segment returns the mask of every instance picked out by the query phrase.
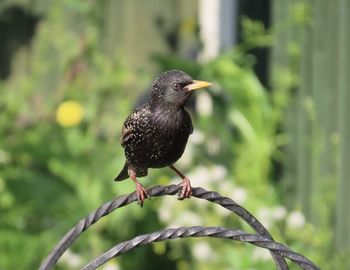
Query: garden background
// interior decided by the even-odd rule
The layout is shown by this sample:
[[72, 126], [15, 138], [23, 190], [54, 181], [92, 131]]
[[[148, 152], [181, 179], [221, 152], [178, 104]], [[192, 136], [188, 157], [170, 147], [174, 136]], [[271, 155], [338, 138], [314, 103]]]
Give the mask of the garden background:
[[[2, 0], [0, 4], [0, 269], [35, 269], [66, 231], [102, 203], [119, 195], [135, 191], [132, 181], [112, 182], [124, 163], [123, 150], [120, 145], [120, 131], [123, 121], [133, 107], [145, 100], [154, 77], [162, 71], [175, 68], [183, 69], [195, 78], [214, 82], [213, 88], [196, 93], [189, 107], [195, 128], [184, 155], [177, 164], [190, 178], [193, 185], [216, 191], [237, 201], [255, 215], [271, 232], [276, 241], [284, 243], [312, 260], [323, 269], [350, 269], [350, 239], [350, 139], [350, 75], [350, 2], [346, 0], [285, 0], [244, 1], [126, 0], [81, 1], [77, 0]], [[135, 204], [103, 219], [79, 239], [60, 261], [57, 269], [76, 269], [118, 242], [165, 227], [201, 225], [250, 229], [225, 211], [194, 199], [179, 202], [172, 197], [148, 200], [142, 210]], [[144, 269], [273, 269], [273, 263], [267, 251], [240, 243], [210, 239], [188, 239], [159, 243], [138, 249], [111, 261], [100, 269], [137, 269], [142, 265]], [[180, 182], [169, 169], [152, 170], [142, 181], [145, 187]]]

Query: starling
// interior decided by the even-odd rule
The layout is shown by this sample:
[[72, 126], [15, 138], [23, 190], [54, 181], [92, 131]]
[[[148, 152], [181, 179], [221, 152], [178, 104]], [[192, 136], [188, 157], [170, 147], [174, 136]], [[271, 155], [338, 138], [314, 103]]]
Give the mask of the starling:
[[192, 194], [192, 190], [189, 179], [174, 167], [174, 163], [181, 157], [185, 149], [189, 135], [193, 132], [193, 128], [191, 118], [185, 107], [186, 102], [192, 94], [192, 90], [198, 89], [210, 86], [211, 84], [207, 82], [194, 80], [185, 72], [178, 70], [170, 70], [159, 75], [159, 77], [154, 81], [149, 101], [134, 109], [124, 122], [121, 134], [121, 144], [125, 151], [126, 160], [125, 164], [115, 181], [120, 181], [130, 177], [136, 185], [137, 196], [139, 204], [142, 208], [144, 200], [150, 195], [136, 178], [146, 176], [149, 168], [160, 168], [168, 166], [182, 179], [181, 185], [182, 189], [179, 194], [179, 199], [189, 198]]

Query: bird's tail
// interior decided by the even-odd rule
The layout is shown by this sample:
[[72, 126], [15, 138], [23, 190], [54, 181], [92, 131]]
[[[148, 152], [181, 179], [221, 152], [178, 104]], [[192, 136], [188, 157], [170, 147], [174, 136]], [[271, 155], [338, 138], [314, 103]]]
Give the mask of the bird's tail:
[[118, 175], [119, 176], [115, 177], [114, 181], [121, 181], [127, 179], [129, 177], [128, 172], [128, 168], [127, 163], [125, 163], [122, 169]]

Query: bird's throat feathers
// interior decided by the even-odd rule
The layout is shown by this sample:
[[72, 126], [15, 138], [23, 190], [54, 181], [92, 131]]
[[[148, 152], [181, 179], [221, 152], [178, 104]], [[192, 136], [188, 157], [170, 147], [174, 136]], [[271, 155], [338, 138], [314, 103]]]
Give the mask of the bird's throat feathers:
[[153, 112], [154, 114], [154, 120], [157, 124], [157, 125], [162, 127], [170, 132], [174, 131], [172, 130], [177, 130], [183, 121], [184, 119], [189, 117], [188, 113], [184, 107], [185, 106], [176, 106], [175, 104], [171, 103], [163, 103], [160, 105], [155, 107]]
[[191, 94], [190, 92], [186, 92], [182, 91], [180, 92], [171, 92], [164, 96], [164, 102], [172, 104], [179, 108], [183, 108], [185, 105]]

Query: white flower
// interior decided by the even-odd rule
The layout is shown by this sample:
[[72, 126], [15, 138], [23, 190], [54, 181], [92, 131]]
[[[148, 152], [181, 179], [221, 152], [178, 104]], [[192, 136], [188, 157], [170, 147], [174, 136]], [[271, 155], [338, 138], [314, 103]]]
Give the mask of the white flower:
[[233, 213], [229, 210], [221, 206], [217, 206], [216, 211], [216, 212], [219, 216], [226, 217], [232, 214]]
[[203, 132], [202, 132], [198, 130], [194, 130], [190, 137], [189, 138], [189, 143], [192, 143], [196, 145], [202, 144], [205, 140], [205, 136], [204, 136]]
[[305, 224], [305, 218], [303, 214], [299, 211], [293, 211], [288, 215], [287, 220], [287, 225], [291, 228], [295, 228], [295, 229], [303, 227]]
[[196, 103], [196, 110], [199, 115], [204, 116], [208, 116], [212, 115], [213, 111], [213, 103], [212, 98], [208, 92], [204, 91], [201, 92], [197, 94]]
[[5, 182], [1, 177], [0, 179], [0, 193], [4, 191], [5, 190], [5, 186], [6, 186]]
[[73, 251], [68, 250], [62, 255], [61, 262], [62, 262], [71, 268], [75, 269], [80, 267], [82, 264], [82, 259], [78, 254], [71, 252]]
[[207, 140], [207, 145], [206, 143], [207, 150], [210, 155], [216, 155], [220, 152], [221, 148], [221, 144], [219, 138], [217, 137], [212, 137]]
[[257, 213], [257, 217], [258, 219], [263, 225], [265, 227], [268, 229], [272, 227], [273, 221], [270, 209], [265, 207], [263, 207], [259, 209]]
[[190, 179], [194, 186], [201, 186], [205, 187], [206, 185], [210, 184], [211, 180], [211, 176], [208, 167], [204, 166], [199, 166], [195, 168], [195, 170], [190, 173], [188, 177]]
[[193, 246], [192, 252], [194, 257], [199, 261], [207, 261], [213, 258], [214, 252], [212, 248], [205, 242], [198, 242], [200, 243], [195, 243]]
[[191, 164], [193, 159], [194, 153], [193, 145], [190, 143], [188, 143], [184, 153], [181, 158], [181, 159], [178, 160], [177, 165], [178, 163], [180, 167], [188, 168]]
[[281, 206], [278, 206], [272, 209], [272, 216], [274, 220], [279, 221], [283, 220], [286, 216], [287, 215], [287, 211], [285, 207]]
[[179, 216], [179, 220], [183, 223], [181, 224], [188, 225], [193, 225], [191, 226], [202, 224], [202, 220], [200, 216], [189, 211], [185, 211]]
[[258, 261], [267, 261], [271, 260], [271, 256], [268, 250], [261, 248], [255, 248], [253, 251], [252, 256], [253, 260]]
[[227, 174], [227, 170], [224, 166], [220, 165], [214, 165], [211, 169], [210, 171], [212, 180], [215, 181], [220, 180], [224, 180]]
[[1, 149], [0, 150], [0, 164], [6, 164], [10, 162], [11, 158], [10, 154], [5, 151]]
[[[159, 213], [158, 216], [161, 221], [166, 223], [167, 222], [171, 219], [172, 215], [171, 211], [167, 208], [163, 207], [161, 207], [158, 213]], [[165, 203], [164, 205], [166, 205]]]
[[219, 181], [218, 182], [218, 192], [222, 193], [225, 197], [226, 196], [230, 197], [234, 189], [233, 180], [232, 182], [231, 178], [226, 178]]
[[203, 224], [201, 217], [198, 215], [189, 211], [184, 211], [168, 226], [172, 227], [191, 226], [199, 226]]
[[246, 201], [247, 196], [247, 192], [245, 188], [237, 186], [238, 187], [234, 187], [233, 190], [232, 196], [233, 200], [237, 202], [239, 204], [244, 204]]
[[160, 204], [160, 207], [158, 213], [159, 218], [162, 222], [167, 223], [172, 219], [174, 215], [174, 211], [173, 210], [176, 206], [176, 200], [169, 200], [165, 203]]
[[196, 186], [200, 186], [204, 187], [209, 185], [215, 182], [223, 181], [227, 174], [227, 170], [224, 166], [220, 165], [215, 165], [210, 167], [206, 166], [202, 166], [200, 165], [195, 168], [188, 176], [192, 183]]
[[114, 261], [110, 261], [108, 262], [99, 269], [103, 270], [120, 270], [120, 268], [118, 264]]
[[258, 210], [257, 216], [260, 221], [266, 228], [270, 228], [275, 221], [280, 221], [285, 218], [287, 214], [287, 210], [282, 206], [276, 206], [278, 207], [271, 208], [263, 207]]
[[[217, 187], [218, 192], [222, 195], [230, 198], [232, 197], [232, 193], [234, 189], [234, 185], [232, 183], [230, 179], [223, 179], [223, 181], [219, 181]], [[219, 208], [219, 205], [216, 209], [217, 213], [218, 214], [223, 217], [224, 217], [228, 216], [232, 214], [231, 211], [225, 208], [220, 206]]]

